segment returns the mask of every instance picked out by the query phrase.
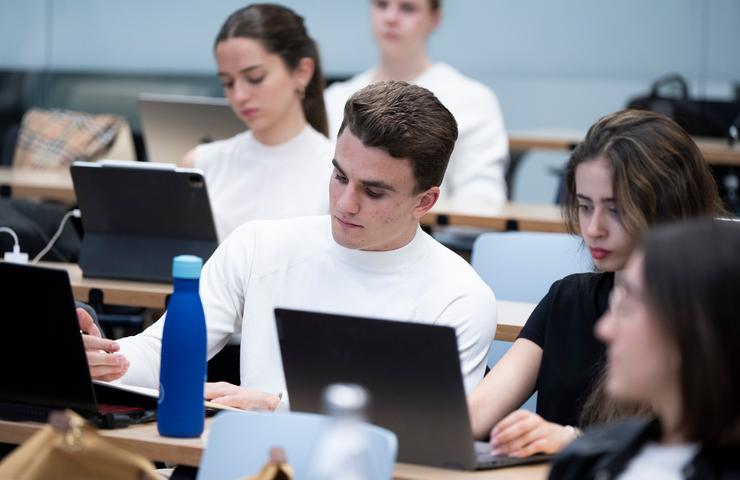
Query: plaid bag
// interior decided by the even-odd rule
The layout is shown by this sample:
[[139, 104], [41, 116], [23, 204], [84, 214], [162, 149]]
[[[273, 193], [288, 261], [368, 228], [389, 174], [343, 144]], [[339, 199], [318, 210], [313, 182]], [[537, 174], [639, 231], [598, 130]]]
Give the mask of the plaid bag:
[[23, 117], [14, 157], [13, 166], [40, 169], [66, 168], [75, 160], [95, 160], [106, 154], [113, 144], [119, 131], [129, 132], [128, 125], [124, 118], [113, 115], [93, 115], [65, 110], [51, 110], [31, 109]]

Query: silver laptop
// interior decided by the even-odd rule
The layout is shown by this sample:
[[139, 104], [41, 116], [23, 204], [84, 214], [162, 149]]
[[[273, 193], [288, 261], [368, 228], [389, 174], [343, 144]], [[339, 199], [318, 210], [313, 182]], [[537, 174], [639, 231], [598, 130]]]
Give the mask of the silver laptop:
[[229, 138], [246, 130], [245, 124], [235, 116], [225, 98], [167, 95], [143, 94], [138, 99], [138, 108], [148, 161], [164, 163], [179, 163], [187, 152], [199, 144]]
[[321, 390], [330, 383], [358, 383], [370, 390], [371, 402], [367, 413], [370, 421], [396, 433], [399, 442], [398, 461], [465, 470], [486, 469], [549, 461], [552, 455], [537, 455], [525, 458], [493, 456], [488, 443], [474, 442], [463, 384], [455, 331], [452, 327], [373, 319], [276, 308], [275, 315], [283, 365], [292, 411], [321, 412]]

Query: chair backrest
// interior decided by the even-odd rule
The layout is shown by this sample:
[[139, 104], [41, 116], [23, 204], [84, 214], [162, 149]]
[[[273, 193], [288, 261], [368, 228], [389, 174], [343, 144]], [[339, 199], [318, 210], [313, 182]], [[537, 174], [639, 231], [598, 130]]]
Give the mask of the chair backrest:
[[[499, 300], [538, 303], [546, 294], [552, 283], [570, 274], [591, 271], [593, 264], [579, 237], [562, 233], [518, 232], [495, 232], [479, 235], [472, 248], [471, 264], [484, 281], [490, 286]], [[491, 368], [502, 358], [511, 345], [509, 342], [494, 340], [489, 355], [487, 364]], [[532, 412], [536, 411], [536, 393], [521, 407]]]
[[582, 241], [579, 237], [563, 233], [521, 232], [494, 232], [480, 235], [473, 245], [471, 264], [484, 281], [491, 287], [498, 299], [503, 300], [534, 303], [539, 302], [546, 294], [553, 282], [570, 274], [584, 272], [593, 270], [593, 265], [587, 250], [581, 246]]
[[[268, 460], [268, 455], [270, 447], [279, 446], [285, 450], [288, 462], [294, 469], [296, 479], [305, 478], [307, 473], [314, 448], [320, 435], [330, 420], [328, 416], [305, 413], [245, 412], [223, 412], [214, 418], [210, 430], [207, 443], [198, 472], [198, 479], [230, 480], [256, 474]], [[395, 434], [383, 428], [368, 424], [362, 424], [366, 431], [373, 463], [381, 474], [378, 478], [391, 479], [397, 451], [397, 439]]]

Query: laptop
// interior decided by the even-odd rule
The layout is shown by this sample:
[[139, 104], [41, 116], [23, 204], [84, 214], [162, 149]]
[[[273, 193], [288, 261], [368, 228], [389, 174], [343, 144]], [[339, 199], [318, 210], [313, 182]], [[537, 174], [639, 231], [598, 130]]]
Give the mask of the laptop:
[[326, 385], [337, 382], [358, 383], [370, 391], [369, 421], [396, 433], [399, 443], [398, 460], [403, 462], [466, 470], [485, 469], [548, 461], [552, 455], [537, 455], [521, 459], [504, 456], [491, 456], [488, 443], [474, 441], [470, 424], [455, 332], [452, 327], [354, 317], [277, 308], [275, 314], [284, 371], [292, 411], [321, 413], [322, 390]]
[[235, 116], [225, 98], [144, 94], [139, 97], [138, 107], [144, 142], [148, 160], [174, 164], [180, 162], [188, 151], [200, 144], [222, 139], [226, 139], [246, 130], [245, 124]]
[[181, 254], [193, 254], [207, 260], [218, 245], [217, 235], [204, 178], [200, 170], [178, 168], [170, 164], [111, 160], [96, 162], [75, 162], [70, 168], [76, 196], [81, 212], [84, 230], [79, 261], [84, 277], [90, 277], [159, 282], [171, 282], [172, 258]]
[[67, 272], [62, 270], [0, 262], [0, 282], [2, 286], [3, 332], [0, 336], [0, 361], [3, 366], [0, 370], [0, 418], [17, 421], [46, 421], [50, 411], [67, 408], [73, 409], [100, 427], [111, 428], [153, 420], [157, 404], [157, 398], [137, 394], [91, 380], [76, 314], [74, 301]]

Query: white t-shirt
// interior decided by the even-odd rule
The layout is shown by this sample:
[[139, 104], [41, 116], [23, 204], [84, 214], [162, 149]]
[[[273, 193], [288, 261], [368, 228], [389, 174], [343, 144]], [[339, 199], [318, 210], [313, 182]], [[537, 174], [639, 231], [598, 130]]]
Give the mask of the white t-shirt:
[[299, 134], [285, 143], [274, 146], [267, 146], [256, 140], [249, 130], [231, 138], [198, 146], [196, 150], [195, 167], [203, 170], [219, 237], [221, 241], [240, 225], [248, 220], [281, 218], [328, 213], [328, 188], [332, 167], [331, 162], [334, 152], [331, 141], [308, 125]]
[[682, 468], [695, 456], [698, 450], [698, 445], [694, 444], [670, 445], [663, 445], [652, 442], [645, 445], [635, 457], [631, 459], [626, 468], [617, 478], [621, 480], [640, 480], [649, 479], [672, 480], [683, 480]]
[[[264, 220], [249, 222], [238, 229], [221, 244], [203, 268], [200, 289], [207, 325], [209, 359], [226, 344], [232, 332], [241, 332], [241, 385], [274, 394], [286, 389], [273, 309], [278, 307], [451, 326], [456, 329], [461, 365], [466, 391], [471, 391], [483, 378], [489, 347], [496, 330], [496, 312], [495, 299], [490, 289], [463, 259], [437, 242], [419, 228], [413, 240], [401, 249], [383, 252], [360, 251], [344, 248], [333, 240], [329, 215], [278, 220]], [[122, 352], [130, 361], [130, 367], [122, 382], [134, 385], [157, 388], [164, 317], [139, 335], [118, 340]]]
[[[435, 63], [412, 82], [432, 91], [454, 116], [458, 125], [458, 138], [442, 184], [442, 197], [485, 202], [489, 204], [500, 204], [506, 201], [505, 171], [508, 161], [508, 140], [498, 100], [492, 91], [481, 83], [467, 77], [445, 63]], [[325, 91], [330, 137], [335, 138], [343, 118], [344, 105], [353, 93], [371, 83], [376, 71], [371, 69], [345, 82], [334, 83]]]

